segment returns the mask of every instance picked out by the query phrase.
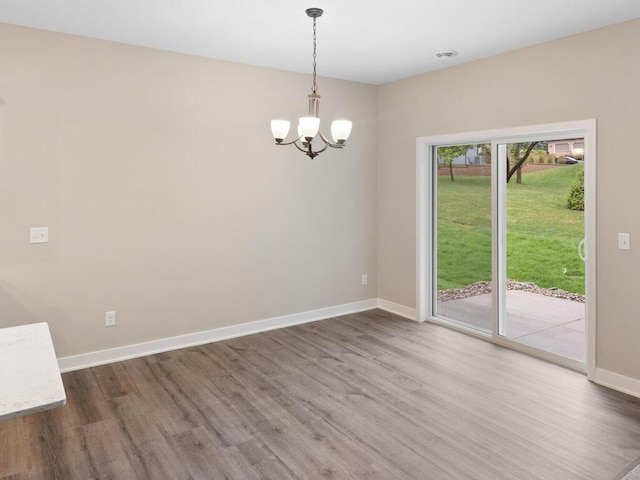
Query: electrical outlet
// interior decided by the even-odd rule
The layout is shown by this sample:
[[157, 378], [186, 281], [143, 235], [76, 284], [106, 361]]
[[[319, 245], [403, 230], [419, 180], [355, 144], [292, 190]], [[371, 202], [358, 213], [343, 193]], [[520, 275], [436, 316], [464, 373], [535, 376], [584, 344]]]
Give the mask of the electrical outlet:
[[116, 312], [114, 311], [110, 311], [105, 313], [105, 326], [107, 327], [111, 327], [116, 325]]
[[367, 274], [362, 274], [361, 282], [363, 286], [369, 285], [368, 284], [368, 278]]

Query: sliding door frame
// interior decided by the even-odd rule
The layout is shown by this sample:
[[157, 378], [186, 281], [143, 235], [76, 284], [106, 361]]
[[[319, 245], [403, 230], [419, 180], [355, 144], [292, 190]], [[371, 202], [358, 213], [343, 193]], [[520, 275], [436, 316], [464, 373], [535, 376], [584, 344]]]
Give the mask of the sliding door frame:
[[[596, 367], [596, 171], [597, 162], [596, 137], [596, 119], [528, 126], [465, 133], [420, 137], [416, 139], [416, 182], [417, 190], [416, 221], [417, 243], [416, 313], [418, 321], [428, 321], [440, 324], [579, 371], [585, 371], [585, 365], [581, 362], [530, 347], [500, 336], [498, 330], [498, 315], [504, 315], [504, 300], [502, 296], [505, 262], [499, 255], [498, 243], [503, 241], [504, 227], [497, 224], [504, 215], [504, 182], [497, 181], [499, 177], [497, 155], [498, 144], [511, 143], [530, 140], [585, 137], [585, 157], [589, 159], [584, 163], [585, 173], [585, 243], [586, 255], [585, 282], [586, 302], [585, 306], [586, 338], [586, 372], [589, 379], [594, 380]], [[435, 146], [492, 143], [492, 227], [494, 232], [492, 241], [493, 283], [493, 309], [494, 327], [491, 335], [443, 320], [434, 315], [435, 298], [433, 272], [435, 264], [434, 251], [434, 234], [436, 226], [434, 215], [437, 160], [434, 155]]]

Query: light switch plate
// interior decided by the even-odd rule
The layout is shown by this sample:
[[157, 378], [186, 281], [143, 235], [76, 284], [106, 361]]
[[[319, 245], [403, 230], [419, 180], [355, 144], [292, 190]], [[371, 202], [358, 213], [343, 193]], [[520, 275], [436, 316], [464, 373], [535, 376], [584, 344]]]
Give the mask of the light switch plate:
[[618, 233], [618, 248], [622, 250], [629, 250], [630, 248], [630, 234], [628, 233]]
[[30, 227], [30, 243], [34, 244], [37, 243], [48, 243], [48, 227]]

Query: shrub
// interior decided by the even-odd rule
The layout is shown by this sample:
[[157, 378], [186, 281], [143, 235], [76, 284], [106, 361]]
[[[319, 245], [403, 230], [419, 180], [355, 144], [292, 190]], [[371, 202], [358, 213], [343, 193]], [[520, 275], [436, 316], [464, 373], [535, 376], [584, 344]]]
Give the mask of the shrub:
[[583, 165], [580, 165], [578, 173], [575, 179], [569, 187], [569, 191], [567, 197], [566, 204], [568, 209], [584, 211], [584, 169]]

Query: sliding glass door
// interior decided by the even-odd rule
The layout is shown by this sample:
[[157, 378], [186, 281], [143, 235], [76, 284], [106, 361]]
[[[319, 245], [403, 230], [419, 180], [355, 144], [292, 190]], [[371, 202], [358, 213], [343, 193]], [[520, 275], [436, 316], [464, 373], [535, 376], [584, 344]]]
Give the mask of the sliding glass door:
[[[588, 256], [585, 251], [585, 206], [588, 202], [584, 178], [585, 169], [592, 161], [585, 146], [588, 141], [585, 130], [549, 131], [542, 134], [490, 135], [451, 136], [463, 141], [426, 143], [423, 158], [428, 158], [428, 167], [421, 172], [431, 191], [419, 191], [428, 209], [429, 226], [418, 230], [428, 237], [426, 254], [419, 253], [419, 283], [418, 315], [420, 319], [421, 305], [428, 305], [427, 317], [492, 339], [498, 343], [531, 353], [541, 352], [540, 356], [577, 368], [583, 368], [587, 359], [587, 290]], [[420, 300], [421, 287], [428, 285], [424, 292], [426, 300]]]

